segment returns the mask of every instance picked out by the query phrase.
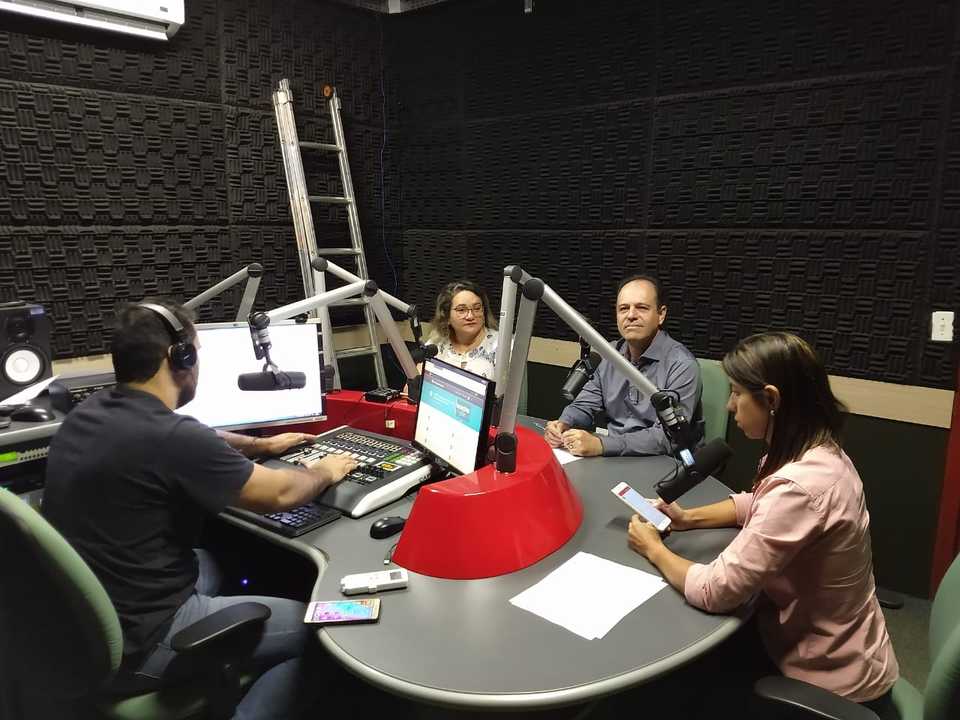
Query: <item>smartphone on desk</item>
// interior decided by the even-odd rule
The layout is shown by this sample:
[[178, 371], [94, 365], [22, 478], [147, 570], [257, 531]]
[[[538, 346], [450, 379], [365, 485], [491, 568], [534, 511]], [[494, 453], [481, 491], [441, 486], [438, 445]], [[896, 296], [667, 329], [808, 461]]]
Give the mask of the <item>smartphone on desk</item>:
[[625, 482], [621, 482], [610, 490], [611, 492], [655, 527], [658, 531], [662, 533], [669, 529], [671, 522], [669, 517], [654, 507], [634, 489]]
[[310, 602], [304, 619], [304, 623], [321, 624], [337, 624], [374, 622], [378, 621], [381, 600], [377, 598], [367, 599], [327, 601], [318, 601]]

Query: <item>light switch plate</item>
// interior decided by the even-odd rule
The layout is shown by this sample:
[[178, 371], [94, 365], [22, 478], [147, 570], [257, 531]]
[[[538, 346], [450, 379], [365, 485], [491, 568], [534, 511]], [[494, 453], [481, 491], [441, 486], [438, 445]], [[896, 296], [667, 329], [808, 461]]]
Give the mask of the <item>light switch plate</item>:
[[954, 311], [934, 311], [932, 315], [931, 340], [939, 342], [952, 342], [954, 337]]

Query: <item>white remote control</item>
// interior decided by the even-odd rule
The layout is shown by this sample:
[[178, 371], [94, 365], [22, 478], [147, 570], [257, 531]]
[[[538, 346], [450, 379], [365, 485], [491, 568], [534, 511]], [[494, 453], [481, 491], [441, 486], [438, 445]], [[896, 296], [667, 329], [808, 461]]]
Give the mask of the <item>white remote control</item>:
[[404, 588], [408, 585], [408, 572], [401, 568], [387, 571], [347, 575], [342, 578], [340, 588], [343, 595], [351, 595], [367, 593], [375, 593], [380, 591]]

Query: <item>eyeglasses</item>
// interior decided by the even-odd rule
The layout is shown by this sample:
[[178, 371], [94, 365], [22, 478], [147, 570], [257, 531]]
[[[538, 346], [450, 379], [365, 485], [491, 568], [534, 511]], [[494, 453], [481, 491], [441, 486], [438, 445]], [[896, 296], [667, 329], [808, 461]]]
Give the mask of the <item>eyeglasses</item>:
[[475, 316], [481, 316], [484, 307], [480, 304], [476, 304], [472, 306], [460, 305], [453, 308], [453, 311], [460, 317], [465, 317], [471, 313]]

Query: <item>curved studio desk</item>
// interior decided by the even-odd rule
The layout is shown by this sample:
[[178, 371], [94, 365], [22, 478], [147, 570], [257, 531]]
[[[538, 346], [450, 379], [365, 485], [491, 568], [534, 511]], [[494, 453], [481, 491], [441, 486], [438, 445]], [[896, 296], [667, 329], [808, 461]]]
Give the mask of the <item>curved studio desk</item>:
[[[750, 610], [731, 616], [710, 615], [687, 605], [681, 594], [668, 586], [630, 613], [602, 639], [587, 640], [509, 603], [509, 599], [534, 584], [581, 550], [656, 574], [657, 570], [628, 547], [625, 532], [631, 511], [613, 496], [609, 489], [624, 479], [649, 497], [654, 483], [673, 467], [672, 459], [656, 458], [587, 458], [563, 466], [584, 502], [584, 517], [580, 529], [563, 547], [532, 566], [504, 576], [475, 580], [447, 580], [411, 573], [407, 589], [383, 593], [380, 620], [375, 624], [331, 626], [318, 629], [319, 642], [348, 670], [381, 689], [422, 702], [463, 709], [494, 710], [542, 709], [588, 701], [655, 679], [687, 663], [721, 643], [740, 627]], [[346, 517], [291, 541], [232, 517], [228, 520], [313, 559], [319, 572], [310, 600], [339, 599], [339, 579], [347, 574], [388, 569], [382, 561], [400, 535], [380, 541], [369, 538], [369, 526], [378, 516], [408, 514], [414, 496], [409, 496], [356, 521]], [[711, 561], [736, 534], [735, 529], [689, 531], [673, 534], [665, 541], [674, 551], [697, 562]], [[681, 499], [688, 506], [723, 500], [730, 490], [711, 477]], [[477, 537], [477, 552], [484, 552], [484, 538]]]

